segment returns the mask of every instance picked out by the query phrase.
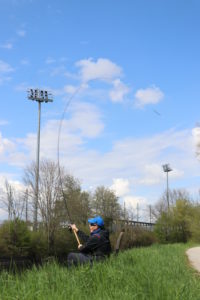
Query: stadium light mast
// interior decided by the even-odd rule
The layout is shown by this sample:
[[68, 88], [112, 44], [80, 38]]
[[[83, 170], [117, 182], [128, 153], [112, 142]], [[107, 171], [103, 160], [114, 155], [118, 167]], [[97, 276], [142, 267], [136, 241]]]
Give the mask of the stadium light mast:
[[167, 198], [168, 212], [169, 210], [169, 189], [168, 174], [171, 170], [172, 172], [172, 170], [169, 165], [170, 164], [165, 164], [161, 167], [163, 167], [163, 171], [167, 174]]
[[34, 209], [33, 224], [33, 228], [36, 232], [37, 229], [38, 217], [38, 208], [39, 188], [39, 169], [40, 149], [40, 130], [41, 110], [41, 103], [43, 102], [47, 103], [49, 102], [53, 102], [52, 95], [47, 90], [33, 89], [29, 89], [28, 92], [28, 99], [30, 100], [37, 101], [38, 103], [38, 124], [37, 141], [36, 160], [36, 165], [35, 184], [35, 190]]

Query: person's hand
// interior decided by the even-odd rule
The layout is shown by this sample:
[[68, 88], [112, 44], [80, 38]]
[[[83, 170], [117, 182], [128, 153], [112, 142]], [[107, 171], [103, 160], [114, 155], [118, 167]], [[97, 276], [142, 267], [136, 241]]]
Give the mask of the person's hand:
[[78, 229], [75, 224], [70, 224], [71, 229], [76, 232], [78, 232]]
[[79, 249], [84, 245], [80, 244], [78, 245], [78, 249]]

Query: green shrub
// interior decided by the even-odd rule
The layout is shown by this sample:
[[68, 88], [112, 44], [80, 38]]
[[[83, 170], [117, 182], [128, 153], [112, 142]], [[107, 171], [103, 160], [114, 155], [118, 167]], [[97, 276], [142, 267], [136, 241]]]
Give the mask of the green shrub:
[[[120, 246], [120, 250], [124, 250], [135, 247], [148, 246], [149, 246], [156, 242], [157, 241], [155, 236], [154, 232], [146, 230], [141, 227], [126, 226], [124, 229], [124, 233], [121, 240]], [[120, 233], [120, 231], [118, 231], [116, 232], [111, 234], [110, 240], [111, 240], [112, 249], [114, 250], [115, 248], [117, 239]]]
[[30, 245], [29, 256], [33, 258], [35, 260], [39, 260], [47, 256], [47, 252], [48, 248], [47, 241], [46, 237], [42, 231], [32, 231], [31, 234]]
[[30, 248], [30, 243], [31, 237], [30, 232], [25, 222], [18, 219], [17, 219], [13, 221], [6, 221], [0, 228], [0, 256], [27, 256], [29, 252]]
[[77, 249], [77, 242], [73, 233], [71, 232], [66, 228], [61, 228], [56, 231], [55, 236], [54, 255], [58, 257], [65, 257], [71, 251], [75, 251], [73, 250]]
[[194, 206], [192, 210], [192, 216], [189, 220], [189, 228], [191, 235], [191, 240], [198, 243], [200, 242], [200, 206]]

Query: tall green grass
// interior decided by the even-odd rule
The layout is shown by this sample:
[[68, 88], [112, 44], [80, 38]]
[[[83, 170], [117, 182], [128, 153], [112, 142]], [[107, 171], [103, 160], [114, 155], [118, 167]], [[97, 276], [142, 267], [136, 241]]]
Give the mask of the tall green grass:
[[190, 300], [200, 299], [200, 276], [189, 266], [185, 252], [189, 245], [177, 244], [175, 245], [156, 245], [146, 248], [139, 248], [120, 253], [118, 257], [112, 257], [104, 263], [95, 264], [92, 268], [88, 266], [81, 267], [69, 270], [65, 267], [61, 267], [54, 263], [48, 264], [39, 269], [35, 268], [18, 275], [14, 275], [4, 272], [0, 274], [0, 299], [4, 300], [9, 299], [28, 299], [48, 300], [77, 299], [99, 299], [103, 300], [110, 299], [128, 299], [149, 300], [153, 299], [162, 300], [166, 299], [173, 300]]

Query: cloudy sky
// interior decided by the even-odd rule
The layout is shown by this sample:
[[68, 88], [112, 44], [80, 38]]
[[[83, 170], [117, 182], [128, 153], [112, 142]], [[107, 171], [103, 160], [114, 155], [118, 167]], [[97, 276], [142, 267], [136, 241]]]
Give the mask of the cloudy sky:
[[198, 0], [100, 0], [44, 0], [0, 0], [1, 8], [0, 31], [0, 182], [1, 186], [6, 178], [19, 185], [22, 180], [24, 167], [36, 158], [37, 123], [37, 103], [27, 99], [27, 88], [49, 89], [54, 96], [54, 103], [42, 104], [41, 129], [41, 156], [57, 161], [58, 135], [60, 126], [59, 154], [61, 163], [71, 174], [80, 179], [83, 188], [91, 191], [101, 184], [112, 188], [120, 198], [121, 203], [135, 207], [138, 202], [141, 209], [150, 204], [154, 204], [161, 196], [166, 187], [166, 176], [162, 169], [162, 164], [169, 163], [173, 170], [169, 175], [170, 188], [186, 188], [194, 197], [198, 195], [200, 176], [200, 163], [196, 157], [197, 147], [200, 142], [200, 62], [199, 58], [200, 48], [199, 36], [200, 32], [200, 4]]

